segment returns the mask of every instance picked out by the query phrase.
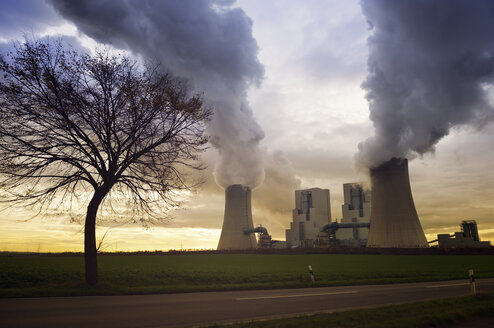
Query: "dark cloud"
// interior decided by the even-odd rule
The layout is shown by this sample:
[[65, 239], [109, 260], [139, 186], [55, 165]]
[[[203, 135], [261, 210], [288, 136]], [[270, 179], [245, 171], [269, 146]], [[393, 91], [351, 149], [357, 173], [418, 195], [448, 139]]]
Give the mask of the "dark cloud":
[[375, 135], [359, 145], [358, 161], [365, 167], [375, 166], [392, 157], [408, 157], [434, 150], [436, 143], [448, 133], [452, 127], [466, 124], [481, 125], [493, 119], [493, 109], [487, 100], [483, 85], [493, 83], [494, 63], [494, 2], [489, 0], [470, 1], [454, 0], [449, 1], [435, 0], [394, 1], [384, 0], [361, 1], [362, 9], [372, 31], [369, 41], [368, 76], [362, 87], [367, 90], [371, 118], [375, 128]]
[[189, 79], [197, 91], [204, 91], [206, 100], [214, 109], [215, 114], [209, 129], [212, 144], [219, 150], [220, 160], [216, 166], [215, 175], [218, 183], [223, 186], [235, 183], [239, 183], [253, 187], [259, 184], [263, 178], [262, 153], [259, 148], [259, 142], [264, 137], [264, 133], [256, 121], [246, 99], [248, 87], [259, 85], [263, 77], [264, 70], [257, 57], [258, 45], [252, 34], [252, 22], [242, 9], [231, 7], [232, 1], [205, 0], [201, 1], [186, 0], [178, 1], [131, 1], [93, 0], [85, 1], [51, 0], [54, 7], [66, 18], [74, 22], [81, 31], [100, 42], [109, 43], [116, 47], [127, 49], [146, 58], [156, 59], [174, 74]]
[[47, 5], [43, 0], [2, 0], [0, 3], [0, 38], [13, 39], [26, 34], [36, 33], [45, 29], [46, 27], [54, 25], [62, 20], [53, 9], [52, 7]]

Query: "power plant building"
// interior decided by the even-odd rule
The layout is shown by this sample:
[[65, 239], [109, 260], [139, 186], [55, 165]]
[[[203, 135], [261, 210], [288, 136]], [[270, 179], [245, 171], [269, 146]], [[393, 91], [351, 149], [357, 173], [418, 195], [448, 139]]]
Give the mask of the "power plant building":
[[487, 248], [491, 247], [490, 241], [480, 241], [480, 238], [478, 232], [477, 224], [475, 220], [466, 220], [461, 222], [461, 232], [456, 232], [452, 235], [446, 234], [437, 234], [438, 247], [445, 248]]
[[295, 191], [295, 208], [293, 211], [293, 221], [290, 225], [290, 229], [286, 230], [286, 242], [293, 247], [313, 247], [315, 241], [318, 233], [323, 226], [331, 222], [330, 193], [329, 189], [312, 188], [312, 189], [299, 190]]
[[225, 191], [225, 208], [223, 226], [217, 250], [237, 250], [254, 249], [257, 247], [256, 236], [252, 233], [245, 233], [246, 230], [254, 230], [251, 206], [251, 188], [239, 184], [235, 184], [228, 187]]
[[394, 158], [370, 170], [372, 189], [370, 228], [368, 236], [367, 247], [396, 248], [417, 248], [428, 247], [428, 243], [420, 223], [415, 207], [411, 191], [408, 169], [408, 163], [407, 159], [399, 158]]
[[[357, 183], [347, 183], [343, 185], [344, 199], [344, 203], [342, 206], [342, 216], [341, 223], [369, 223], [371, 214], [371, 191], [363, 188], [361, 184]], [[356, 228], [338, 229], [335, 235], [339, 246], [362, 247], [366, 246], [368, 236], [369, 228], [365, 227]]]

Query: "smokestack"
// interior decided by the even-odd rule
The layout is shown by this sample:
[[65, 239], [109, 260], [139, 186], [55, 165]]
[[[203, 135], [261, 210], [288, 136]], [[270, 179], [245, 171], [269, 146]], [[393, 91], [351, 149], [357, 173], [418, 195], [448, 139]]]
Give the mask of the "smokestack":
[[256, 238], [254, 234], [244, 234], [244, 229], [246, 228], [253, 229], [253, 224], [251, 208], [251, 188], [238, 184], [234, 184], [226, 188], [225, 193], [225, 209], [223, 226], [217, 250], [235, 250], [252, 249], [256, 248]]
[[370, 170], [372, 190], [370, 228], [368, 236], [367, 247], [400, 248], [415, 248], [428, 247], [428, 245], [415, 208], [410, 186], [407, 159], [399, 158], [393, 158], [377, 167]]

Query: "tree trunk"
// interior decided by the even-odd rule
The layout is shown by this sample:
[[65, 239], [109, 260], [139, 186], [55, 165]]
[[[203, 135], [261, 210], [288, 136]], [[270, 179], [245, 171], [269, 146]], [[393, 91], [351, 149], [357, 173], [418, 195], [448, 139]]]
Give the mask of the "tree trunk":
[[84, 242], [85, 248], [84, 247], [85, 259], [85, 275], [86, 281], [89, 285], [93, 285], [97, 284], [98, 280], [97, 255], [96, 240], [95, 228], [96, 226], [96, 218], [99, 206], [104, 198], [107, 192], [100, 190], [96, 190], [89, 204], [87, 209], [87, 213], [85, 223], [85, 238]]

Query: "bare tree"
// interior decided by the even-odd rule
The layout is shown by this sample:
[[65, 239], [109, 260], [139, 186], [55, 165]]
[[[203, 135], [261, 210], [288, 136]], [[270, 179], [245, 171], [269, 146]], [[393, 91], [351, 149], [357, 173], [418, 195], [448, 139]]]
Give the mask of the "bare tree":
[[38, 206], [45, 210], [54, 200], [71, 203], [73, 195], [89, 194], [85, 219], [84, 238], [86, 281], [90, 284], [97, 284], [97, 253], [95, 231], [97, 214], [101, 204], [111, 199], [129, 200], [133, 210], [139, 213], [138, 219], [144, 222], [161, 219], [155, 212], [159, 206], [172, 206], [177, 205], [172, 193], [178, 190], [187, 190], [191, 187], [185, 180], [184, 169], [203, 169], [197, 155], [205, 148], [204, 125], [211, 113], [203, 104], [200, 95], [190, 95], [183, 83], [162, 72], [158, 66], [143, 68], [126, 57], [111, 54], [108, 50], [99, 52], [93, 56], [69, 50], [60, 42], [27, 41], [17, 45], [14, 51], [0, 58], [0, 188], [3, 192], [3, 200]]

